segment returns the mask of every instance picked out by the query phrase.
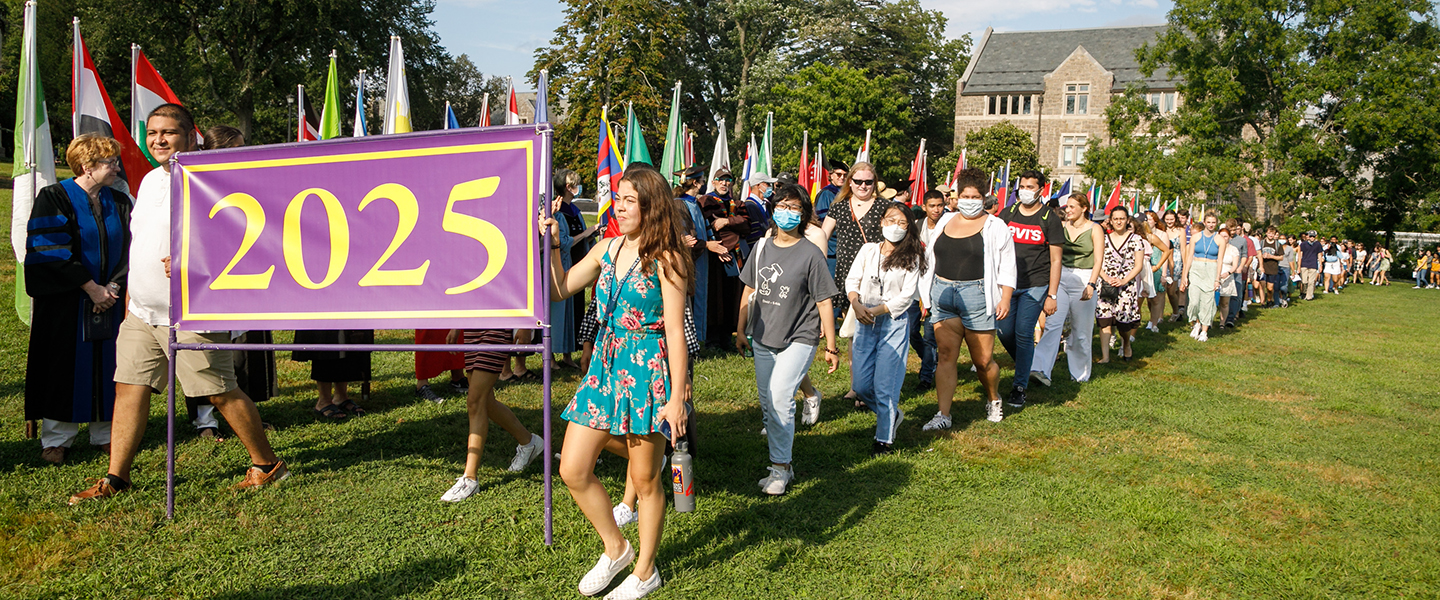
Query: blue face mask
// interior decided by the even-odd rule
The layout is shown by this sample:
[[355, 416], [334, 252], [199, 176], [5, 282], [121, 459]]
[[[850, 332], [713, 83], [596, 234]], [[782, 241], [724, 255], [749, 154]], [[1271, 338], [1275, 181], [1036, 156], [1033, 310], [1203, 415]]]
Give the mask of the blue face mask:
[[764, 199], [769, 199], [773, 196], [774, 190], [773, 188], [767, 188], [763, 195]]
[[799, 212], [785, 209], [775, 210], [773, 217], [775, 224], [781, 229], [787, 231], [795, 229], [801, 222], [801, 216]]

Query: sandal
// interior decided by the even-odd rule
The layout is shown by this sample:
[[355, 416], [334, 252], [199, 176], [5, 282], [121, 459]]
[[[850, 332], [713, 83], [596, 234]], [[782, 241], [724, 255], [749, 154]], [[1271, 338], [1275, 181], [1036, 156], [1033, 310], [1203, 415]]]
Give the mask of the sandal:
[[337, 406], [332, 404], [322, 409], [313, 409], [313, 412], [324, 418], [331, 419], [342, 419], [347, 416], [340, 406]]
[[512, 379], [512, 381], [528, 382], [531, 381], [539, 381], [542, 379], [541, 375], [535, 372], [535, 370], [527, 370], [524, 374], [516, 375]]
[[355, 416], [362, 416], [368, 412], [353, 401], [353, 400], [348, 399], [339, 405], [333, 405], [346, 411]]

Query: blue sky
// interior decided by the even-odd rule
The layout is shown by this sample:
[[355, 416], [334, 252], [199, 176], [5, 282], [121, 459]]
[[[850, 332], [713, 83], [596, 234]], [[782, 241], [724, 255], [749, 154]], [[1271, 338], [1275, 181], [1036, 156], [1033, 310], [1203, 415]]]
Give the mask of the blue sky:
[[[561, 3], [553, 0], [439, 0], [433, 17], [443, 45], [453, 54], [467, 53], [485, 75], [514, 76], [519, 82], [533, 65], [534, 50], [549, 43], [563, 16]], [[955, 38], [969, 32], [977, 43], [986, 26], [1002, 31], [1080, 28], [1125, 25], [1162, 24], [1172, 2], [1161, 0], [1009, 0], [1002, 2], [991, 0], [920, 0], [924, 8], [941, 10], [949, 19], [947, 35]]]

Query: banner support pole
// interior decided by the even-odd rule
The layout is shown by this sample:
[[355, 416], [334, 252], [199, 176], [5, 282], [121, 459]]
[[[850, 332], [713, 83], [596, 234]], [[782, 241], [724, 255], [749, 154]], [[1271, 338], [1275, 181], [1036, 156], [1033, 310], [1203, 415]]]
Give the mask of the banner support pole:
[[167, 424], [166, 459], [167, 463], [166, 484], [166, 520], [173, 520], [175, 509], [176, 462], [175, 441], [175, 424], [176, 414], [175, 405], [176, 365], [178, 351], [175, 347], [177, 343], [177, 333], [173, 324], [169, 329], [169, 339], [168, 344], [169, 356], [167, 371]]

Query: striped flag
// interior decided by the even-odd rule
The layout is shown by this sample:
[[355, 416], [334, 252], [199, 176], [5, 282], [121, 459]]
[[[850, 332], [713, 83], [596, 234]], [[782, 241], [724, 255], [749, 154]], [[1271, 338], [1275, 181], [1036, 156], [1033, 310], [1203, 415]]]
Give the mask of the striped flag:
[[73, 21], [72, 90], [73, 105], [72, 112], [72, 135], [77, 136], [88, 133], [97, 134], [115, 139], [121, 146], [122, 179], [128, 183], [127, 193], [136, 194], [145, 174], [153, 168], [131, 136], [126, 126], [111, 102], [80, 34], [80, 20], [74, 17]]
[[139, 45], [132, 44], [131, 124], [141, 151], [152, 167], [161, 166], [150, 154], [146, 145], [142, 143], [146, 129], [146, 120], [150, 112], [157, 107], [167, 103], [182, 104], [178, 98], [150, 62]]
[[14, 131], [14, 164], [11, 176], [13, 182], [11, 240], [16, 259], [14, 304], [18, 318], [28, 326], [31, 321], [31, 299], [26, 291], [24, 269], [29, 218], [36, 193], [41, 189], [56, 182], [54, 149], [50, 132], [45, 99], [37, 61], [38, 52], [35, 3], [29, 2], [24, 5], [16, 105], [16, 121]]
[[798, 172], [797, 183], [808, 193], [811, 187], [812, 179], [812, 169], [810, 168], [808, 150], [808, 130], [805, 130], [802, 135], [802, 152], [801, 150]]
[[763, 173], [773, 176], [775, 173], [771, 159], [772, 155], [773, 141], [773, 111], [767, 114], [766, 124], [759, 148], [756, 157], [755, 168], [756, 172]]
[[408, 88], [404, 64], [403, 50], [399, 36], [391, 35], [388, 73], [383, 134], [408, 133], [413, 131], [411, 123], [411, 109], [408, 97]]
[[808, 191], [812, 200], [817, 196], [820, 189], [828, 185], [828, 178], [829, 174], [825, 167], [823, 152], [823, 144], [817, 143], [817, 151], [811, 167], [811, 185]]
[[509, 87], [506, 114], [506, 125], [515, 125], [521, 123], [519, 114], [517, 97], [512, 78], [507, 77], [508, 87]]
[[749, 179], [757, 172], [756, 167], [756, 157], [758, 150], [755, 138], [753, 132], [750, 141], [746, 148], [746, 152], [741, 169], [741, 175], [738, 179], [742, 182], [745, 187], [744, 193], [748, 193]]
[[368, 135], [364, 107], [363, 93], [365, 82], [365, 70], [360, 70], [358, 78], [356, 97], [356, 110], [353, 122], [353, 137], [363, 137]]
[[317, 116], [309, 105], [304, 93], [304, 85], [297, 85], [297, 142], [314, 141], [321, 139]]
[[489, 94], [487, 91], [483, 96], [481, 112], [477, 127], [487, 127], [491, 126], [490, 110], [488, 101], [489, 99]]
[[679, 185], [681, 175], [674, 173], [684, 169], [682, 153], [684, 141], [683, 125], [681, 124], [679, 107], [681, 90], [681, 83], [677, 81], [673, 89], [672, 99], [661, 163], [659, 169], [663, 177], [672, 185]]
[[865, 139], [857, 154], [855, 161], [856, 163], [865, 162], [870, 162], [870, 156], [871, 146], [870, 142], [871, 136], [871, 130], [867, 129], [865, 136]]
[[683, 156], [683, 164], [686, 169], [696, 164], [696, 157], [694, 147], [694, 132], [689, 130], [687, 125], [683, 128], [685, 144]]
[[618, 225], [613, 218], [613, 201], [620, 179], [623, 175], [624, 163], [620, 155], [607, 118], [606, 107], [602, 107], [600, 123], [597, 163], [597, 189], [595, 199], [598, 204], [599, 221], [604, 225], [603, 237], [612, 237], [620, 235]]
[[332, 50], [330, 57], [325, 95], [319, 122], [319, 139], [331, 139], [341, 137], [341, 110], [339, 102], [339, 94], [338, 75], [336, 65], [336, 52]]

